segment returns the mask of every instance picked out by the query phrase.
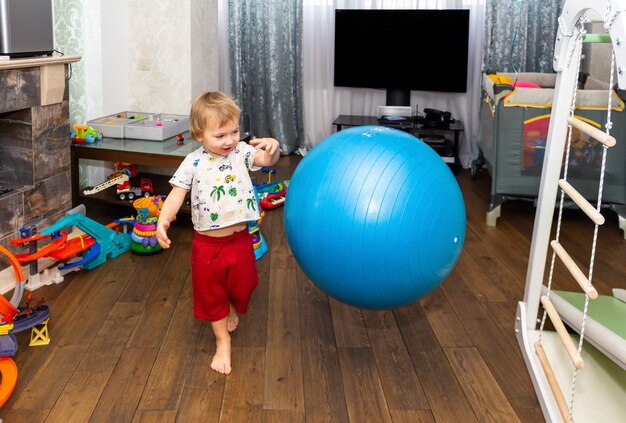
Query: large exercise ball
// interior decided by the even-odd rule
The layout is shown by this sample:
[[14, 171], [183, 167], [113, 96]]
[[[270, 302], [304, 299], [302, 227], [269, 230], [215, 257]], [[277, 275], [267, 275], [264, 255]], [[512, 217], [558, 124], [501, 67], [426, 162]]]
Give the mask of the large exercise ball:
[[441, 158], [425, 143], [406, 132], [379, 126], [361, 126], [343, 130], [328, 137], [312, 149], [297, 166], [289, 184], [284, 212], [287, 240], [297, 262], [309, 278], [323, 291], [342, 302], [363, 308], [386, 309], [409, 304], [433, 291], [451, 272], [460, 255], [466, 232], [465, 208], [461, 192], [453, 174]]

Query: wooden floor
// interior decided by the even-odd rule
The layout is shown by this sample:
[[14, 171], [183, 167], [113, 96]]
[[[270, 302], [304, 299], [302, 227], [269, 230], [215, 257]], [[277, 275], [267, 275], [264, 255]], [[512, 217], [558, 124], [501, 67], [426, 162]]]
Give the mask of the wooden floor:
[[[16, 389], [0, 412], [3, 422], [370, 422], [535, 422], [544, 421], [513, 331], [516, 302], [522, 298], [534, 213], [532, 202], [505, 202], [497, 227], [487, 227], [484, 222], [489, 196], [490, 177], [483, 172], [473, 181], [466, 169], [458, 174], [467, 208], [467, 235], [462, 256], [450, 277], [432, 294], [413, 305], [390, 311], [361, 310], [336, 302], [317, 290], [297, 267], [286, 242], [281, 209], [269, 211], [261, 227], [270, 250], [258, 263], [260, 283], [233, 339], [233, 374], [227, 377], [214, 373], [209, 366], [215, 345], [209, 324], [193, 319], [189, 263], [192, 229], [185, 217], [172, 226], [173, 249], [156, 256], [140, 256], [128, 252], [95, 269], [72, 273], [63, 283], [35, 291], [35, 299], [44, 296], [53, 313], [49, 326], [51, 344], [44, 347], [28, 347], [30, 333], [18, 333], [19, 350], [14, 358], [20, 371]], [[624, 241], [614, 213], [606, 211], [608, 222], [601, 231], [594, 279], [601, 294], [609, 294], [611, 287], [623, 282], [626, 271]], [[592, 229], [579, 212], [567, 212], [561, 238], [576, 259], [588, 263]], [[286, 179], [299, 160], [297, 156], [280, 158], [278, 176]], [[88, 206], [88, 215], [108, 212], [96, 206]], [[116, 210], [117, 217], [130, 214], [131, 210]], [[570, 288], [569, 282], [558, 282], [562, 288]]]

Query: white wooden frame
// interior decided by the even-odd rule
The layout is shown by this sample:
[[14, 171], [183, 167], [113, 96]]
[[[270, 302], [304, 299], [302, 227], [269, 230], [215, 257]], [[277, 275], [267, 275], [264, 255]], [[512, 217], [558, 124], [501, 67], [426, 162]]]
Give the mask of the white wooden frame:
[[[559, 28], [553, 61], [557, 76], [551, 118], [541, 179], [527, 272], [524, 300], [519, 302], [515, 328], [518, 340], [545, 417], [547, 421], [563, 421], [554, 396], [533, 346], [538, 336], [537, 330], [540, 299], [545, 289], [543, 284], [552, 224], [559, 187], [559, 181], [568, 128], [568, 119], [573, 98], [577, 76], [581, 38], [575, 36], [575, 27], [581, 15], [591, 8], [604, 19], [612, 22], [609, 30], [615, 55], [618, 84], [621, 89], [626, 89], [626, 0], [567, 0], [559, 20]], [[608, 402], [624, 402], [624, 398], [617, 400], [613, 399], [613, 391], [599, 394]], [[594, 401], [594, 404], [578, 404], [576, 408], [605, 406]], [[606, 383], [604, 389], [613, 389], [614, 385]], [[593, 372], [593, 368], [586, 368], [582, 373]], [[552, 342], [549, 335], [545, 342]], [[569, 359], [567, 365], [573, 368]]]

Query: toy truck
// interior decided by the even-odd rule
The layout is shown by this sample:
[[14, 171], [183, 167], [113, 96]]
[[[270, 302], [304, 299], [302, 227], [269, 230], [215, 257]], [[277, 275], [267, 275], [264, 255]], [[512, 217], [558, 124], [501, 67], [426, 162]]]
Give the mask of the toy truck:
[[137, 197], [142, 196], [147, 197], [153, 195], [153, 188], [152, 181], [147, 178], [141, 178], [140, 186], [131, 186], [129, 181], [125, 181], [117, 186], [116, 191], [116, 197], [120, 200], [132, 200]]
[[72, 125], [73, 129], [71, 132], [70, 137], [73, 142], [80, 143], [93, 143], [97, 141], [101, 141], [103, 136], [102, 133], [91, 127], [87, 125]]

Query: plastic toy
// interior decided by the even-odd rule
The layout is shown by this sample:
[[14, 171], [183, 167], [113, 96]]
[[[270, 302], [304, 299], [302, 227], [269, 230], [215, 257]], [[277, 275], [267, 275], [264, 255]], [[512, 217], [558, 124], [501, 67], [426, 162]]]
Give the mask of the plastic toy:
[[[265, 215], [265, 213], [262, 208], [259, 208], [261, 217], [255, 222], [248, 222], [248, 229], [249, 233], [252, 237], [253, 245], [254, 247], [255, 259], [258, 260], [268, 251], [268, 247], [265, 239], [262, 234], [260, 230], [260, 226]], [[259, 203], [259, 197], [255, 188], [255, 195], [257, 206]]]
[[0, 295], [0, 348], [0, 408], [4, 405], [13, 392], [17, 382], [18, 369], [11, 357], [16, 354], [18, 347], [14, 332], [19, 332], [43, 323], [45, 328], [36, 331], [35, 342], [31, 345], [40, 345], [49, 343], [49, 339], [46, 324], [50, 315], [49, 307], [43, 305], [43, 299], [33, 306], [29, 305], [33, 296], [29, 296], [26, 307], [20, 309], [17, 306], [22, 298], [24, 277], [19, 262], [10, 252], [0, 245], [0, 250], [10, 261], [14, 270], [16, 285], [11, 301], [7, 301], [4, 296]]
[[64, 217], [48, 228], [41, 231], [42, 235], [50, 234], [65, 227], [75, 226], [92, 237], [99, 246], [100, 250], [91, 261], [82, 263], [82, 267], [88, 270], [103, 264], [107, 258], [114, 258], [130, 249], [131, 238], [129, 234], [116, 231], [93, 220], [82, 214], [75, 213]]
[[278, 193], [284, 190], [285, 188], [284, 184], [278, 180], [274, 182], [270, 182], [261, 184], [255, 184], [255, 188], [260, 196], [266, 193]]
[[67, 233], [63, 232], [55, 232], [48, 236], [42, 235], [36, 235], [26, 238], [22, 238], [9, 241], [15, 245], [21, 245], [27, 243], [35, 242], [43, 239], [50, 238], [55, 240], [43, 247], [37, 249], [35, 253], [31, 254], [24, 253], [15, 255], [15, 258], [21, 263], [26, 263], [43, 257], [47, 257], [48, 254], [64, 246], [67, 238]]
[[276, 208], [284, 205], [285, 200], [286, 196], [286, 190], [276, 193], [271, 194], [267, 193], [260, 198], [260, 204], [262, 208], [268, 210]]
[[[53, 253], [63, 249], [66, 243], [67, 235], [65, 232], [56, 232], [50, 235], [45, 235], [37, 234], [35, 225], [39, 221], [35, 220], [28, 223], [20, 229], [20, 238], [9, 241], [14, 245], [18, 246], [23, 249], [29, 249], [29, 253], [18, 254], [14, 256], [17, 261], [22, 264], [30, 264], [30, 271], [27, 279], [26, 288], [30, 290], [34, 290], [44, 285], [48, 285], [52, 283], [59, 283], [63, 281], [63, 276], [58, 267], [46, 268], [40, 271], [39, 264], [39, 259], [48, 257]], [[39, 241], [49, 239], [53, 241], [43, 247], [38, 248]]]
[[83, 190], [83, 195], [92, 195], [115, 185], [120, 185], [126, 183], [128, 183], [131, 177], [135, 177], [138, 173], [136, 166], [134, 164], [119, 162], [114, 163], [114, 173], [113, 173], [107, 177], [107, 181], [101, 183], [91, 188]]
[[157, 221], [164, 200], [161, 196], [152, 196], [138, 199], [133, 202], [133, 206], [137, 211], [137, 215], [134, 222], [134, 226], [131, 235], [131, 250], [136, 253], [145, 255], [154, 254], [163, 250], [158, 243], [156, 237], [156, 229]]
[[73, 142], [80, 143], [93, 143], [97, 141], [101, 141], [103, 137], [102, 133], [91, 127], [87, 125], [78, 125], [74, 124], [76, 125], [72, 125], [73, 129], [71, 132], [70, 137]]
[[135, 164], [122, 162], [117, 162], [115, 163], [114, 164], [114, 169], [115, 173], [113, 175], [116, 173], [124, 173], [131, 177], [137, 176], [138, 172], [138, 171]]
[[259, 225], [254, 222], [248, 222], [248, 228], [249, 232], [252, 236], [255, 256], [256, 260], [258, 260], [268, 251], [268, 247], [264, 237], [263, 236], [260, 231]]
[[116, 195], [118, 199], [123, 200], [134, 200], [135, 198], [140, 196], [147, 197], [151, 196], [153, 193], [153, 186], [152, 181], [148, 178], [141, 178], [141, 182], [140, 186], [131, 186], [129, 181], [127, 180], [118, 185], [116, 189]]
[[256, 192], [258, 193], [259, 203], [262, 208], [268, 210], [282, 206], [284, 204], [286, 193], [286, 189], [288, 185], [288, 180], [283, 183], [278, 181], [272, 182], [271, 180], [272, 174], [276, 173], [275, 168], [263, 167], [261, 171], [268, 173], [268, 179], [266, 183], [262, 184], [254, 184]]
[[[105, 226], [98, 223], [81, 214], [84, 210], [84, 205], [69, 211], [67, 216], [54, 225], [38, 234], [34, 226], [27, 227], [20, 229], [21, 238], [9, 241], [14, 245], [30, 249], [29, 253], [18, 254], [14, 256], [16, 261], [21, 264], [30, 264], [30, 274], [27, 278], [26, 289], [33, 291], [44, 285], [62, 282], [65, 274], [79, 268], [90, 269], [104, 262], [107, 255], [114, 257], [129, 249], [130, 240], [128, 234], [121, 234], [111, 229], [116, 223]], [[76, 225], [86, 233], [70, 238], [66, 233], [54, 229]], [[48, 239], [52, 241], [39, 249], [37, 244], [41, 241]], [[82, 253], [82, 258], [71, 262], [67, 260]], [[39, 267], [42, 263], [46, 268], [40, 271]], [[41, 262], [40, 259], [48, 259]]]

